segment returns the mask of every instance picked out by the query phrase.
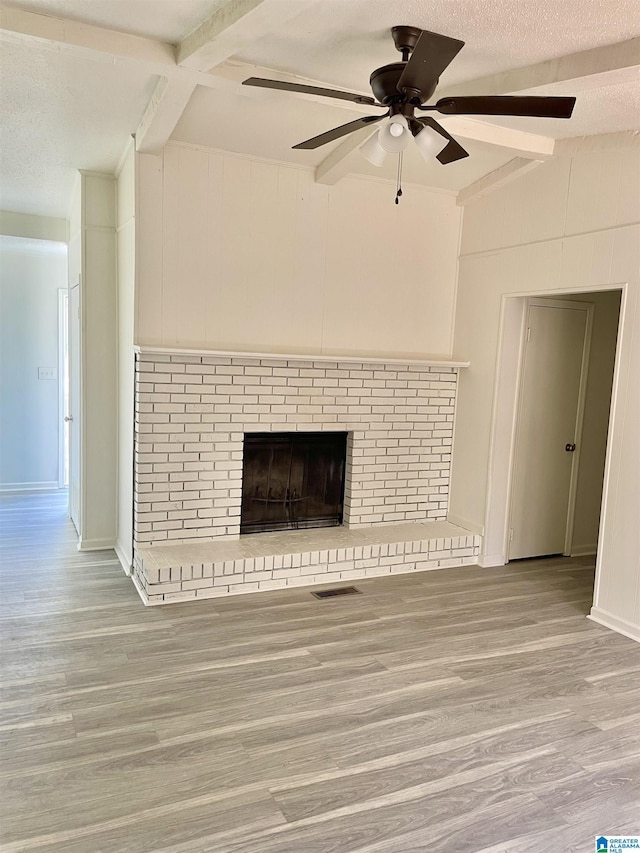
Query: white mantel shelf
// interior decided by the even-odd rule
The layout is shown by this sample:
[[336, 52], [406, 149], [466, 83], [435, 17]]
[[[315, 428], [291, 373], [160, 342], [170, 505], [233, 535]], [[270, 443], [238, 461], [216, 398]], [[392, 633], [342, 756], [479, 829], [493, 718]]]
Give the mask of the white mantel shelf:
[[453, 360], [439, 357], [427, 357], [421, 358], [409, 357], [405, 358], [378, 356], [361, 356], [334, 354], [288, 353], [229, 351], [222, 350], [148, 346], [134, 346], [134, 352], [143, 355], [164, 355], [217, 357], [241, 359], [272, 360], [302, 361], [309, 362], [332, 362], [366, 364], [383, 364], [414, 365], [428, 367], [466, 368], [470, 367], [470, 362]]

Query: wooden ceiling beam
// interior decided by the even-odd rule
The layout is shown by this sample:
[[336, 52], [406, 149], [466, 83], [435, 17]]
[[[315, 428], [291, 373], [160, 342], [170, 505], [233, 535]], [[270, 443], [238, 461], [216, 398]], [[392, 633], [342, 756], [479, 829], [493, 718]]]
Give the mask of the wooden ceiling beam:
[[181, 42], [177, 51], [177, 61], [180, 66], [193, 70], [207, 72], [243, 48], [282, 26], [310, 5], [311, 0], [228, 0], [225, 4], [215, 11]]
[[175, 75], [169, 78], [160, 77], [135, 134], [136, 150], [142, 153], [159, 154], [170, 137], [187, 105], [196, 87], [196, 81], [190, 76]]
[[21, 40], [38, 41], [45, 45], [54, 45], [57, 50], [70, 53], [87, 52], [94, 55], [104, 55], [118, 59], [127, 60], [145, 64], [152, 73], [175, 66], [175, 47], [170, 44], [146, 37], [120, 32], [106, 28], [32, 12], [8, 6], [0, 5], [0, 32], [3, 37], [11, 37]]
[[565, 84], [563, 91], [570, 85], [572, 93], [623, 83], [640, 83], [640, 38], [636, 37], [625, 41], [570, 54], [535, 64], [467, 81], [443, 89], [442, 94], [438, 91], [438, 97], [462, 95], [501, 95], [533, 90], [557, 84]]
[[484, 196], [522, 176], [527, 172], [539, 166], [543, 161], [516, 157], [459, 191], [456, 198], [457, 205], [462, 206], [474, 199]]

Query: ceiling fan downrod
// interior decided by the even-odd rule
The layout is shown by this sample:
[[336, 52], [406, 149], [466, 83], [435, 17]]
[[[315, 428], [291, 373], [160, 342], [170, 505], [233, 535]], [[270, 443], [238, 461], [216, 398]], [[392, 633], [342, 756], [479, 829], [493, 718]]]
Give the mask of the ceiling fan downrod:
[[396, 49], [402, 54], [402, 61], [407, 62], [422, 32], [420, 28], [409, 26], [394, 26], [391, 31]]

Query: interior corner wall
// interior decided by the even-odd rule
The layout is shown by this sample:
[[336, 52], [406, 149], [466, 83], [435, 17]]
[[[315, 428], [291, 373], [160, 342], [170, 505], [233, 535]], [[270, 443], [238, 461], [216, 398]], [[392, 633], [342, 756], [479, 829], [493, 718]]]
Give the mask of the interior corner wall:
[[493, 400], [498, 358], [502, 298], [508, 295], [560, 295], [622, 287], [623, 293], [598, 553], [593, 619], [640, 640], [640, 395], [637, 388], [640, 364], [640, 150], [636, 142], [614, 150], [590, 151], [588, 139], [583, 150], [571, 157], [560, 157], [544, 164], [515, 182], [467, 205], [464, 213], [455, 325], [454, 357], [471, 361], [470, 369], [461, 373], [456, 419], [450, 510], [459, 518], [484, 527], [488, 509], [486, 497], [492, 488], [488, 476], [493, 419]]
[[[63, 380], [58, 374], [58, 291], [67, 287], [66, 247], [58, 243], [45, 244], [28, 239], [11, 238], [6, 244], [0, 237], [0, 388], [2, 399], [0, 406], [0, 490], [58, 488], [59, 472], [59, 433], [62, 414], [59, 410], [59, 383]], [[50, 379], [39, 379], [39, 367], [55, 368], [55, 376]]]
[[415, 357], [450, 355], [461, 213], [453, 195], [417, 186], [406, 187], [400, 205], [394, 205], [394, 188], [389, 182], [348, 176], [333, 187], [314, 182], [313, 170], [173, 143], [160, 156], [139, 155], [137, 243], [138, 259], [136, 342], [142, 345], [257, 352]]
[[116, 541], [117, 469], [117, 315], [115, 178], [109, 174], [81, 173], [70, 219], [69, 281], [71, 285], [80, 280], [80, 462], [80, 515], [79, 548], [87, 550], [113, 547]]
[[116, 208], [117, 260], [117, 358], [118, 372], [117, 397], [117, 439], [118, 459], [117, 506], [117, 533], [116, 550], [124, 570], [129, 573], [133, 560], [132, 546], [133, 536], [133, 474], [134, 458], [133, 441], [134, 419], [134, 362], [135, 358], [133, 346], [134, 324], [135, 261], [136, 153], [132, 142], [123, 161], [116, 183], [117, 202]]

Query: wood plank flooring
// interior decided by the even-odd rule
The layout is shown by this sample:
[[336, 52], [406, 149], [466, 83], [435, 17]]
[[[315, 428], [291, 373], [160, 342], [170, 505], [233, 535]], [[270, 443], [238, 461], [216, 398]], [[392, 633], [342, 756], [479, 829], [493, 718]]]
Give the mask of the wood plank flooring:
[[367, 853], [532, 853], [539, 850], [592, 851], [594, 835], [640, 833], [640, 649], [636, 643], [587, 620], [594, 583], [590, 558], [526, 561], [495, 569], [463, 568], [357, 582], [363, 594], [319, 601], [302, 589], [144, 609], [112, 552], [78, 553], [62, 493], [2, 497], [2, 518], [0, 850], [51, 853]]

